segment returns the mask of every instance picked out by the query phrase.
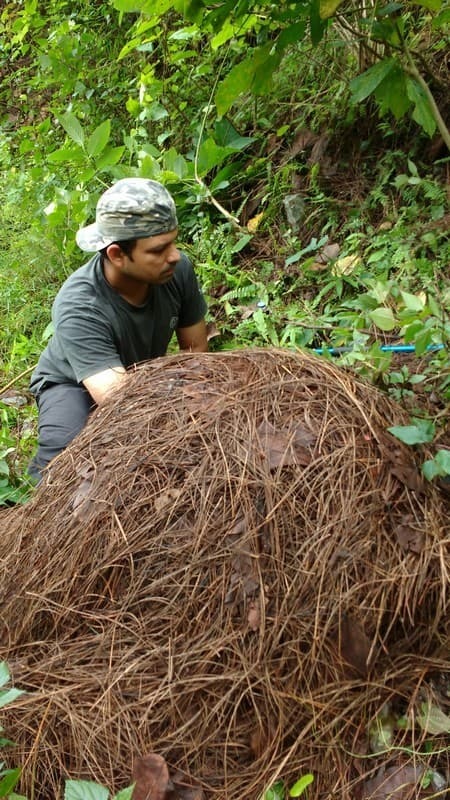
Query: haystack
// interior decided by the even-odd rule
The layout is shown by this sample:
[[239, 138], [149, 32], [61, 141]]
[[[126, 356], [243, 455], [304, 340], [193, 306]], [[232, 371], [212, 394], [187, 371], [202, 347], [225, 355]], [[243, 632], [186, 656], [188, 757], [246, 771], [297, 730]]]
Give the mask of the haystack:
[[[421, 706], [432, 699], [438, 679], [448, 668], [449, 617], [448, 606], [449, 542], [448, 509], [439, 493], [422, 482], [414, 454], [385, 430], [407, 420], [390, 399], [320, 358], [273, 349], [162, 358], [137, 368], [124, 387], [97, 411], [76, 441], [54, 463], [31, 503], [8, 514], [2, 535], [0, 660], [7, 659], [17, 685], [29, 690], [4, 717], [8, 735], [17, 742], [10, 761], [24, 766], [21, 790], [37, 799], [61, 798], [65, 777], [94, 779], [115, 790], [131, 783], [132, 765], [148, 752], [162, 756], [180, 783], [203, 790], [171, 796], [255, 800], [280, 776], [289, 784], [307, 771], [315, 776], [308, 798], [363, 798], [373, 793], [378, 769], [395, 769], [413, 751], [415, 783], [428, 765], [442, 768], [445, 748], [438, 736], [432, 755], [420, 755], [427, 727], [414, 724]], [[412, 723], [394, 734], [394, 747], [373, 758], [368, 733], [385, 710]]]

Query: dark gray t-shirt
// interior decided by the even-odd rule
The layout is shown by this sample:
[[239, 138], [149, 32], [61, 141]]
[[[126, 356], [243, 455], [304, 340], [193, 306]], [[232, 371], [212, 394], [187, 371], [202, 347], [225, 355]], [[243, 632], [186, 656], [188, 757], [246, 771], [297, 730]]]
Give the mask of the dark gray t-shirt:
[[127, 367], [142, 361], [164, 355], [175, 330], [197, 324], [206, 314], [206, 304], [198, 285], [191, 263], [185, 254], [181, 254], [173, 276], [167, 283], [151, 287], [148, 299], [143, 306], [133, 306], [118, 294], [105, 280], [101, 264], [101, 258], [98, 253], [85, 265], [74, 272], [65, 282], [56, 296], [52, 311], [54, 334], [41, 356], [31, 379], [30, 389], [36, 395], [45, 383], [80, 383], [85, 379], [103, 370], [120, 366]]

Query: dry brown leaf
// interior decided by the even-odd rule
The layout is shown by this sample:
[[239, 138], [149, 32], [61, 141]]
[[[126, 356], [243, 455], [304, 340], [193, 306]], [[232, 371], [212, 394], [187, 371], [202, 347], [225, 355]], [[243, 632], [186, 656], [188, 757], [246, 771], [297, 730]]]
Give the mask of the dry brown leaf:
[[256, 631], [260, 628], [261, 620], [261, 613], [259, 597], [254, 600], [250, 602], [248, 606], [248, 611], [247, 618], [249, 626], [251, 630]]
[[169, 489], [160, 493], [158, 497], [155, 498], [155, 509], [158, 513], [167, 506], [175, 504], [177, 500], [180, 496], [182, 492], [182, 489], [172, 488], [174, 489]]
[[413, 796], [417, 798], [429, 796], [430, 792], [423, 790], [416, 794], [417, 789], [417, 785], [423, 776], [425, 768], [410, 764], [407, 764], [388, 768], [382, 771], [372, 779], [365, 782], [362, 793], [361, 800], [409, 800]]
[[169, 800], [170, 794], [173, 789], [173, 785], [169, 777], [169, 773], [167, 765], [163, 757], [154, 753], [151, 753], [144, 756], [136, 758], [133, 768], [133, 780], [135, 783], [134, 791], [132, 796], [133, 800]]
[[395, 535], [402, 549], [407, 552], [410, 551], [419, 554], [422, 552], [425, 544], [425, 537], [424, 532], [416, 528], [414, 528], [409, 524], [400, 524], [395, 529]]
[[340, 654], [343, 661], [360, 675], [367, 675], [368, 671], [368, 659], [370, 651], [370, 642], [361, 624], [347, 615], [343, 615], [341, 619], [339, 636]]
[[317, 438], [308, 429], [299, 424], [289, 428], [278, 429], [271, 423], [266, 420], [261, 423], [257, 430], [262, 456], [267, 459], [267, 463], [270, 471], [280, 467], [298, 464], [306, 467], [311, 461], [312, 456], [311, 449]]
[[264, 216], [264, 212], [261, 212], [254, 217], [250, 219], [249, 220], [247, 224], [247, 228], [250, 233], [254, 233], [257, 231], [258, 227]]

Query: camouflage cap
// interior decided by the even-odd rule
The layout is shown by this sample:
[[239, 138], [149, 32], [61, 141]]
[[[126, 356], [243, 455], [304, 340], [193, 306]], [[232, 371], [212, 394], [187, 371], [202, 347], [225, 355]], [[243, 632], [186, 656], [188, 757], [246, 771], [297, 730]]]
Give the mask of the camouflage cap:
[[127, 178], [118, 181], [101, 196], [96, 206], [96, 222], [80, 229], [76, 235], [77, 244], [83, 251], [90, 252], [98, 251], [117, 241], [154, 236], [174, 230], [178, 225], [174, 200], [162, 184], [152, 180], [140, 178]]

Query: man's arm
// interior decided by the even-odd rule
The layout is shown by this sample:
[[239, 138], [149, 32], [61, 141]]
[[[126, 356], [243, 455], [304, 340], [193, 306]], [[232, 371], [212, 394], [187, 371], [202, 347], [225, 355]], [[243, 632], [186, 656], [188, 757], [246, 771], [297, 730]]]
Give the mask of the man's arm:
[[126, 372], [124, 367], [119, 366], [112, 368], [108, 368], [81, 381], [97, 405], [101, 404], [110, 393], [118, 386], [122, 383], [126, 376]]
[[191, 326], [177, 329], [176, 333], [180, 350], [191, 352], [206, 352], [208, 349], [208, 345], [206, 324], [204, 318], [201, 321]]

